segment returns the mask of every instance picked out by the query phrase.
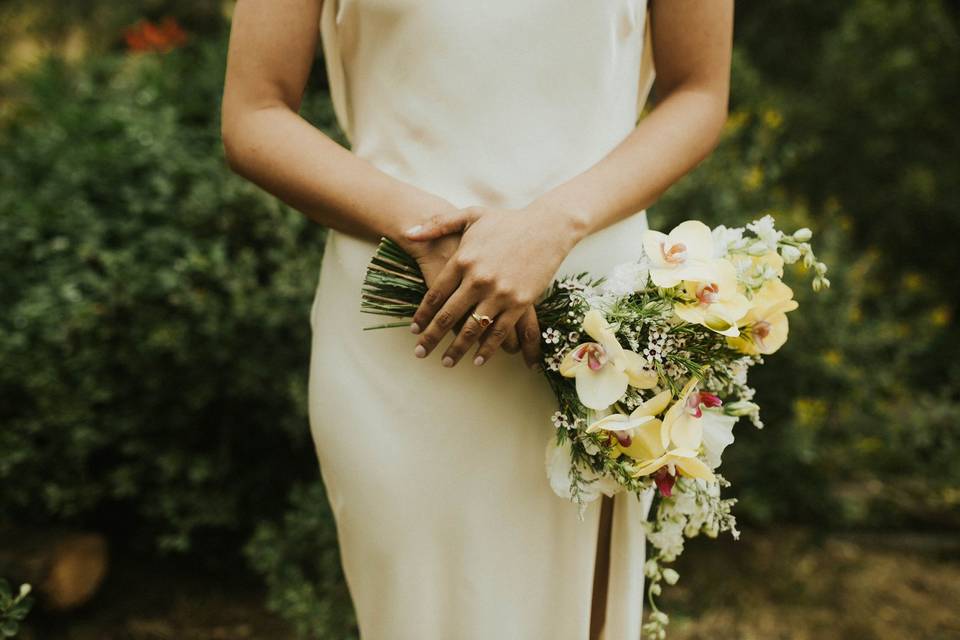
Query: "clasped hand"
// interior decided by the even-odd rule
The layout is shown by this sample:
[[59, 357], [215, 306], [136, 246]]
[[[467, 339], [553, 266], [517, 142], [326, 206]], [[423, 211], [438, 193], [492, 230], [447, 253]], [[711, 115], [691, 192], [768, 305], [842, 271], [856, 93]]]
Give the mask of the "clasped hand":
[[[429, 242], [450, 234], [461, 234], [459, 245], [430, 286], [412, 321], [411, 331], [419, 336], [414, 352], [417, 357], [425, 358], [434, 350], [444, 336], [462, 319], [462, 327], [443, 355], [442, 365], [454, 367], [475, 342], [479, 344], [473, 363], [480, 366], [488, 360], [515, 328], [528, 366], [536, 365], [540, 356], [540, 331], [533, 305], [551, 282], [564, 258], [578, 240], [547, 207], [531, 207], [516, 209], [471, 206], [435, 216], [424, 223], [409, 229], [403, 234], [408, 241]], [[488, 326], [473, 316], [473, 312], [482, 319], [484, 315], [493, 320]]]

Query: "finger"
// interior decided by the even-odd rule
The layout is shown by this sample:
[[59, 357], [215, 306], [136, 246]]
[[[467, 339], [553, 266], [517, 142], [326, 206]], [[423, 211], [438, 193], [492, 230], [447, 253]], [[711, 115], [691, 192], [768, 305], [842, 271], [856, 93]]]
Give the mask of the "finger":
[[501, 346], [508, 353], [514, 354], [520, 351], [520, 344], [517, 324], [508, 332], [507, 336]]
[[[492, 326], [483, 326], [468, 312], [463, 326], [445, 352], [442, 361], [443, 366], [451, 367], [456, 365], [471, 346]], [[476, 306], [475, 312], [480, 316], [496, 317], [497, 311], [488, 303], [482, 302]]]
[[481, 365], [488, 361], [500, 346], [508, 334], [513, 328], [523, 313], [523, 308], [516, 308], [502, 312], [484, 334], [474, 360], [474, 365]]
[[414, 314], [410, 327], [411, 333], [418, 334], [431, 323], [437, 313], [459, 285], [461, 280], [460, 270], [452, 261], [448, 261], [440, 271], [435, 280], [426, 293]]
[[414, 352], [417, 357], [424, 358], [429, 355], [452, 328], [459, 319], [468, 313], [475, 303], [474, 294], [464, 287], [459, 287], [453, 292], [420, 335]]
[[436, 214], [423, 223], [419, 224], [407, 229], [403, 234], [407, 239], [418, 241], [427, 241], [462, 231], [479, 217], [479, 210], [473, 206], [441, 214]]
[[540, 326], [533, 306], [528, 306], [517, 325], [517, 332], [520, 338], [520, 347], [523, 353], [524, 360], [528, 367], [532, 367], [539, 364], [542, 356], [541, 345]]

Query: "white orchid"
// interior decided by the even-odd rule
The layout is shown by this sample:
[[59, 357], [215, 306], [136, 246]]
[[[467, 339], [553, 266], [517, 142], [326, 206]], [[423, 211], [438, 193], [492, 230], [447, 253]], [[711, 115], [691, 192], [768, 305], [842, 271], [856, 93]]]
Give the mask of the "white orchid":
[[651, 388], [657, 384], [657, 373], [644, 367], [644, 360], [639, 354], [623, 348], [617, 340], [614, 328], [608, 323], [599, 310], [590, 309], [585, 315], [582, 325], [584, 331], [596, 341], [581, 343], [569, 351], [558, 366], [562, 376], [575, 378], [578, 397], [586, 407], [597, 410], [604, 410], [621, 398], [629, 385], [639, 388]]
[[712, 469], [718, 468], [722, 462], [722, 454], [726, 447], [733, 443], [735, 439], [732, 432], [738, 417], [726, 414], [719, 410], [703, 410], [704, 417], [701, 422], [704, 456], [708, 466]]
[[[552, 489], [560, 498], [572, 499], [570, 477], [570, 472], [572, 463], [571, 444], [567, 438], [562, 445], [558, 445], [555, 437], [549, 437], [545, 453], [545, 463], [547, 478]], [[593, 501], [603, 494], [611, 497], [624, 489], [615, 479], [607, 474], [599, 475], [587, 467], [581, 470], [581, 475], [584, 480], [580, 493], [580, 498], [585, 502]]]
[[714, 240], [711, 229], [700, 221], [688, 220], [678, 225], [668, 234], [653, 230], [646, 230], [643, 235], [642, 243], [646, 254], [650, 262], [650, 276], [655, 286], [667, 288], [675, 286], [684, 280], [701, 281], [709, 280], [713, 275]]
[[675, 314], [687, 322], [704, 326], [723, 335], [734, 337], [740, 334], [736, 323], [747, 313], [751, 303], [739, 290], [736, 267], [727, 259], [715, 259], [713, 268], [715, 276], [709, 280], [697, 282], [684, 280], [683, 289], [688, 302], [677, 302], [674, 306]]

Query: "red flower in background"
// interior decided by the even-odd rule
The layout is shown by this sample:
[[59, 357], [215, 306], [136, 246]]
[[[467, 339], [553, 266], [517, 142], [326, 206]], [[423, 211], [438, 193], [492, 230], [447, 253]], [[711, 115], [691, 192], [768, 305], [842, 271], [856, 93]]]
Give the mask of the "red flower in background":
[[166, 17], [158, 25], [148, 20], [142, 20], [124, 30], [124, 37], [129, 51], [140, 52], [150, 51], [167, 52], [184, 44], [187, 40], [187, 34], [173, 17]]

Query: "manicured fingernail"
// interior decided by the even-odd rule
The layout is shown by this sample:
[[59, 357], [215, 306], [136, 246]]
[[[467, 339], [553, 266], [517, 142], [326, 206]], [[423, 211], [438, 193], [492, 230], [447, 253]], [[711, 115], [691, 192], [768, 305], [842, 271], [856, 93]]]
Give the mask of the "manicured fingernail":
[[454, 361], [452, 357], [448, 356], [445, 356], [442, 360], [442, 365], [445, 367], [451, 367], [454, 365]]
[[411, 333], [415, 334], [419, 334], [421, 330], [420, 326], [415, 322], [411, 323], [410, 328]]
[[426, 357], [426, 350], [424, 346], [418, 344], [415, 348], [414, 353], [416, 357], [421, 358]]
[[482, 355], [478, 355], [473, 361], [475, 365], [479, 366], [483, 364], [485, 360], [483, 356]]
[[538, 363], [535, 363], [529, 367], [529, 368], [535, 372], [540, 373], [544, 370], [543, 369], [542, 365]]
[[416, 225], [409, 228], [405, 231], [405, 235], [411, 236], [420, 233], [424, 227], [421, 225]]

